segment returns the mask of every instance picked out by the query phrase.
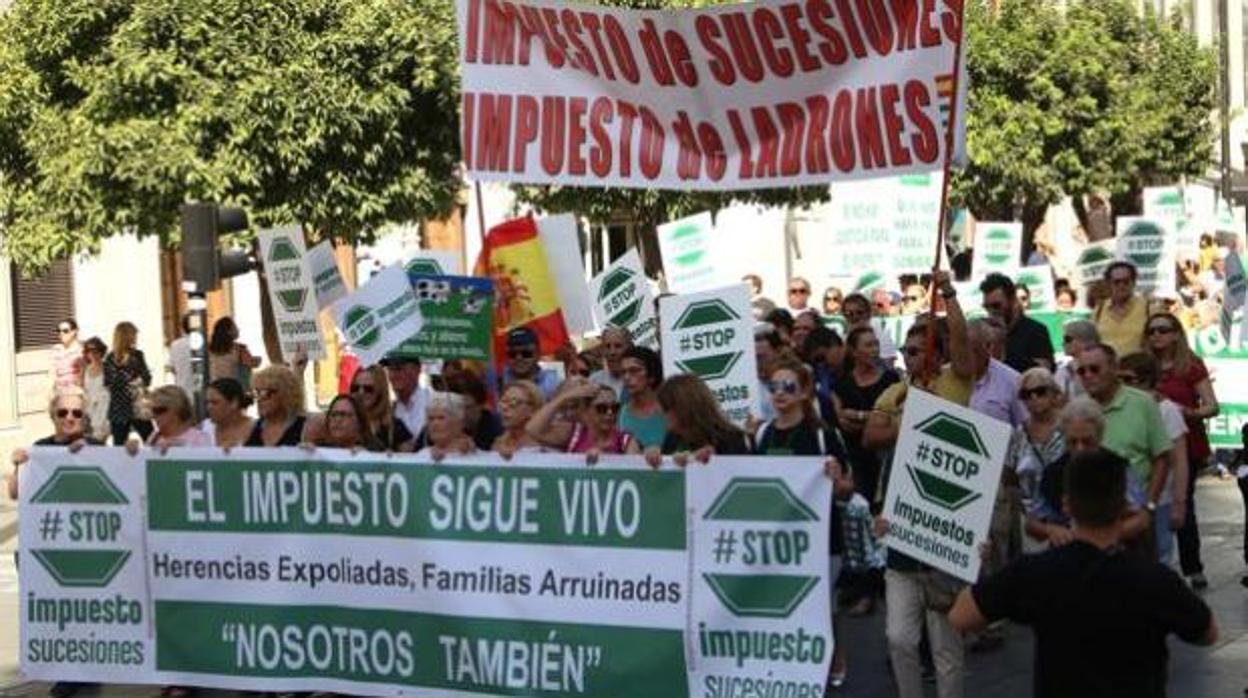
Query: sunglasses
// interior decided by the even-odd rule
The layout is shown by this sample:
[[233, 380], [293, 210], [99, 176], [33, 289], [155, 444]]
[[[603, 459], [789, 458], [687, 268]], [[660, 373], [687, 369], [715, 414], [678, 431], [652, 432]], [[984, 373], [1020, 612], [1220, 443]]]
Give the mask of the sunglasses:
[[160, 416], [165, 414], [169, 411], [168, 407], [158, 405], [150, 407], [150, 411], [153, 416]]
[[597, 403], [593, 405], [597, 413], [601, 415], [615, 414], [619, 412], [620, 408], [619, 403]]
[[1043, 386], [1030, 388], [1024, 388], [1019, 390], [1019, 398], [1025, 401], [1033, 397], [1042, 397], [1046, 395], [1050, 392], [1050, 388]]
[[1094, 375], [1100, 374], [1103, 370], [1101, 366], [1097, 365], [1081, 365], [1076, 370], [1077, 375], [1081, 376]]
[[809, 289], [799, 288], [788, 288], [788, 293], [792, 295], [807, 295], [811, 292]]
[[1176, 330], [1172, 327], [1168, 326], [1153, 326], [1146, 329], [1147, 336], [1166, 335], [1173, 334]]
[[353, 394], [360, 393], [371, 395], [376, 393], [377, 389], [375, 385], [360, 384], [351, 386], [350, 392]]
[[781, 394], [796, 395], [799, 389], [799, 385], [795, 380], [776, 380], [770, 381], [768, 385], [769, 391], [773, 394]]
[[506, 352], [509, 358], [534, 358], [536, 354], [535, 350], [531, 349], [510, 349]]
[[81, 419], [84, 415], [84, 411], [80, 409], [68, 409], [62, 408], [57, 410], [55, 414], [58, 419], [64, 419], [70, 416], [77, 419]]

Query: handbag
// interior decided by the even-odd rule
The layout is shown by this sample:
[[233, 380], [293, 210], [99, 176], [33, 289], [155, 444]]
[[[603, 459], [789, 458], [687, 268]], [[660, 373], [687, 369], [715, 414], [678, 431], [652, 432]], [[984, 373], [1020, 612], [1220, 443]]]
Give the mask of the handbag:
[[133, 410], [133, 419], [143, 421], [150, 421], [152, 418], [151, 407], [148, 400], [148, 391], [141, 379], [137, 378], [129, 382], [129, 387]]

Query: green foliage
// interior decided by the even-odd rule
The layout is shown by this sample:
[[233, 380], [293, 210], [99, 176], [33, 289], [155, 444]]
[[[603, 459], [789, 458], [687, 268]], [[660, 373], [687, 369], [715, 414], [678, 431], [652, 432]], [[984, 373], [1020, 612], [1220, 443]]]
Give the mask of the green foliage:
[[257, 226], [297, 221], [319, 232], [366, 242], [385, 223], [438, 215], [450, 209], [460, 188], [455, 21], [450, 0], [19, 0], [0, 19], [0, 225], [4, 228], [3, 251], [25, 270], [36, 271], [53, 259], [94, 249], [102, 238], [128, 230], [176, 244], [178, 208], [186, 200], [218, 200], [246, 207]]
[[[652, 232], [653, 227], [666, 221], [707, 210], [717, 210], [735, 203], [753, 203], [777, 206], [803, 206], [827, 200], [829, 193], [828, 187], [780, 188], [731, 192], [660, 191], [645, 189], [596, 188], [557, 186], [512, 186], [519, 201], [530, 203], [543, 213], [572, 212], [585, 217], [592, 223], [605, 223], [618, 219], [639, 221]], [[710, 6], [735, 2], [740, 0], [598, 0], [593, 4], [644, 9], [663, 9]]]
[[984, 0], [967, 3], [970, 87], [968, 125], [969, 166], [954, 181], [956, 195], [980, 218], [1011, 219], [1016, 206], [1035, 212], [1063, 197], [1099, 191], [1120, 195], [1152, 184], [1205, 173], [1213, 156], [1216, 58], [1175, 22], [1140, 13], [1129, 0], [1074, 0], [1063, 11], [1056, 0], [1003, 0], [995, 17]]

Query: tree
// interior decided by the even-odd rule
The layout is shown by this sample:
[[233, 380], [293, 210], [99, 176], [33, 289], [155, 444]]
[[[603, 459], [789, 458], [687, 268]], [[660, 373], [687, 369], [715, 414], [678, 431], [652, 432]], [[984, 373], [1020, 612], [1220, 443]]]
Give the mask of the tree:
[[3, 250], [23, 271], [38, 271], [54, 259], [94, 250], [102, 239], [128, 230], [175, 246], [179, 206], [187, 200], [216, 200], [246, 207], [255, 226], [297, 222], [319, 235], [368, 242], [382, 224], [440, 215], [453, 207], [460, 188], [455, 24], [450, 1], [370, 0], [20, 0], [0, 20], [0, 222]]
[[1195, 38], [1180, 27], [1178, 18], [1163, 20], [1148, 12], [1140, 15], [1128, 0], [1076, 0], [1061, 8], [1056, 0], [1003, 0], [995, 14], [986, 0], [967, 3], [970, 90], [967, 126], [970, 164], [954, 180], [955, 196], [981, 219], [1012, 220], [1020, 213], [1029, 237], [1043, 219], [1046, 208], [1069, 194], [1086, 226], [1082, 195], [1107, 191], [1118, 205], [1129, 207], [1144, 186], [1204, 174], [1213, 158], [1216, 61], [1211, 51], [1199, 48]]
[[[828, 200], [828, 186], [793, 187], [727, 192], [698, 192], [646, 189], [596, 188], [544, 185], [516, 186], [511, 187], [519, 200], [530, 204], [540, 211], [552, 213], [570, 212], [586, 218], [591, 224], [605, 224], [619, 219], [637, 223], [642, 236], [642, 246], [648, 266], [652, 268], [657, 264], [656, 228], [660, 224], [683, 216], [708, 210], [716, 211], [735, 203], [754, 203], [775, 206], [795, 206], [802, 207]], [[642, 9], [667, 9], [689, 7], [706, 7], [740, 0], [602, 0], [597, 4]]]

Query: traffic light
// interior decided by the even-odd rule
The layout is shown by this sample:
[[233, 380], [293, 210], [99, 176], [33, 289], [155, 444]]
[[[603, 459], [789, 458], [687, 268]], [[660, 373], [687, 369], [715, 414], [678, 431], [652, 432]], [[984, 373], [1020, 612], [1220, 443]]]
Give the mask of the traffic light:
[[184, 280], [196, 284], [195, 292], [202, 293], [218, 289], [221, 280], [249, 272], [255, 268], [255, 263], [248, 252], [240, 250], [218, 250], [218, 239], [220, 235], [245, 229], [248, 225], [246, 213], [240, 208], [222, 207], [212, 203], [187, 203], [182, 208], [182, 252]]

